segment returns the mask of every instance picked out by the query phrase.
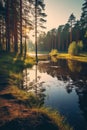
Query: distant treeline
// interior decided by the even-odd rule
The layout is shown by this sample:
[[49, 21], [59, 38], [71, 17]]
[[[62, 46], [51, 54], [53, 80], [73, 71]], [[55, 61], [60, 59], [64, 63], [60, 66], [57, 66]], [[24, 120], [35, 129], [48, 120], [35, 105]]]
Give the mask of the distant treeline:
[[87, 0], [84, 0], [84, 2], [82, 6], [82, 11], [81, 15], [80, 20], [76, 20], [76, 18], [74, 14], [72, 13], [67, 21], [68, 21], [65, 25], [61, 25], [57, 28], [59, 29], [54, 28], [51, 30], [46, 33], [48, 34], [44, 33], [40, 34], [38, 40], [38, 49], [44, 51], [44, 50], [47, 51], [51, 51], [53, 49], [57, 49], [59, 51], [67, 51], [70, 44], [71, 43], [73, 42], [71, 41], [76, 41], [74, 42], [78, 43], [78, 41], [82, 41], [84, 46], [83, 49], [83, 51], [87, 51]]

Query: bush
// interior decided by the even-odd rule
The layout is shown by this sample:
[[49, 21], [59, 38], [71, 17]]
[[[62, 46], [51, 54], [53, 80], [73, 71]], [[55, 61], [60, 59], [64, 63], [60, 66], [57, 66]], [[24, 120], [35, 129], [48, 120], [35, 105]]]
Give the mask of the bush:
[[78, 43], [78, 49], [79, 53], [82, 52], [83, 47], [83, 43], [84, 42], [80, 41]]
[[79, 51], [77, 43], [74, 41], [69, 45], [68, 52], [69, 54], [74, 55], [78, 55], [78, 49]]
[[48, 54], [51, 56], [57, 56], [58, 54], [58, 50], [56, 49], [52, 49], [50, 53]]

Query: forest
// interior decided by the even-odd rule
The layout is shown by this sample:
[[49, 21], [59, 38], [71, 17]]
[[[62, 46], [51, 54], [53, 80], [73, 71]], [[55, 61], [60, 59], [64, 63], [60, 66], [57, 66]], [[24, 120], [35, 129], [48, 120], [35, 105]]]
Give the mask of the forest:
[[[43, 0], [0, 0], [0, 130], [87, 130], [87, 0], [83, 1], [81, 15], [79, 21], [76, 17], [73, 12], [72, 12], [64, 25], [60, 25], [59, 24], [57, 28], [53, 28], [46, 32], [46, 21], [47, 15], [45, 12], [46, 6]], [[34, 41], [31, 39], [33, 35]], [[30, 35], [32, 31], [32, 36]]]
[[77, 43], [80, 41], [84, 42], [83, 43], [83, 51], [87, 51], [87, 0], [85, 0], [82, 6], [82, 12], [80, 18], [80, 20], [77, 20], [74, 14], [72, 13], [67, 20], [67, 24], [66, 22], [65, 25], [61, 25], [57, 28], [58, 29], [54, 28], [50, 30], [46, 33], [43, 33], [39, 35], [38, 42], [38, 50], [49, 51], [53, 50], [51, 49], [56, 49], [61, 52], [67, 52], [68, 50], [68, 46], [69, 48], [70, 42], [71, 44], [73, 40], [74, 41]]
[[[33, 46], [33, 50], [36, 43], [31, 44], [30, 38], [31, 39], [30, 35], [30, 31], [32, 30], [34, 37], [36, 37], [37, 40], [36, 40], [39, 52], [40, 51], [49, 51], [49, 53], [52, 49], [56, 49], [61, 52], [67, 52], [69, 46], [72, 41], [76, 41], [77, 44], [79, 40], [83, 42], [83, 51], [87, 51], [87, 1], [85, 0], [82, 6], [82, 12], [79, 20], [78, 21], [73, 13], [69, 16], [69, 18], [65, 24], [66, 25], [61, 25], [57, 28], [58, 29], [54, 28], [45, 33], [45, 28], [44, 24], [46, 21], [45, 5], [43, 2], [39, 1], [37, 4], [37, 13], [36, 15], [35, 8], [35, 1], [31, 0], [23, 0], [25, 1], [19, 0], [8, 0], [3, 0], [1, 1], [0, 2], [0, 53], [1, 51], [14, 52], [18, 52], [22, 54], [22, 53], [26, 52], [30, 44], [30, 49], [32, 45]], [[36, 25], [36, 34], [35, 33], [35, 23]], [[42, 32], [40, 28], [44, 29], [43, 30]], [[39, 36], [35, 36], [37, 34]]]
[[27, 45], [27, 41], [29, 38], [29, 34], [31, 30], [34, 30], [37, 36], [37, 26], [41, 27], [42, 28], [46, 28], [43, 25], [44, 21], [45, 22], [47, 21], [43, 18], [47, 16], [46, 15], [44, 12], [45, 8], [45, 3], [44, 5], [43, 1], [25, 0], [1, 0], [0, 3], [0, 52], [4, 51], [9, 52], [13, 52], [17, 53], [17, 52], [21, 54], [25, 53], [26, 54]]

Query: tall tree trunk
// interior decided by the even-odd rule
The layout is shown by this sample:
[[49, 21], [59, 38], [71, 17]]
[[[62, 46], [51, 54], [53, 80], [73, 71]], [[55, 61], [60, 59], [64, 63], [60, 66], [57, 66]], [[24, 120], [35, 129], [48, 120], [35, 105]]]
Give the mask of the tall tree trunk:
[[80, 37], [79, 30], [77, 30], [76, 33], [76, 42], [78, 43]]
[[5, 46], [4, 39], [4, 19], [2, 19], [2, 49], [3, 51]]
[[24, 53], [23, 52], [22, 43], [22, 0], [20, 0], [20, 54]]
[[69, 42], [68, 35], [67, 33], [66, 45], [66, 51], [68, 51], [68, 46]]
[[24, 52], [24, 56], [26, 59], [27, 47], [26, 37], [26, 35], [25, 38], [25, 43]]
[[58, 32], [58, 50], [60, 50], [60, 32]]
[[17, 54], [18, 50], [18, 38], [17, 25], [17, 15], [16, 6], [16, 2], [17, 1], [13, 0], [13, 19], [14, 29], [13, 27], [14, 33], [14, 50]]
[[36, 59], [36, 63], [38, 63], [37, 48], [37, 0], [35, 0], [35, 47]]
[[71, 27], [70, 36], [70, 43], [72, 43], [72, 29]]
[[7, 0], [6, 5], [6, 48], [7, 52], [10, 52], [10, 2], [11, 1]]
[[2, 51], [2, 47], [1, 40], [1, 34], [2, 28], [1, 30], [2, 26], [2, 23], [0, 18], [0, 51]]
[[14, 50], [17, 54], [18, 50], [18, 41], [17, 28], [17, 22], [15, 18], [14, 27]]

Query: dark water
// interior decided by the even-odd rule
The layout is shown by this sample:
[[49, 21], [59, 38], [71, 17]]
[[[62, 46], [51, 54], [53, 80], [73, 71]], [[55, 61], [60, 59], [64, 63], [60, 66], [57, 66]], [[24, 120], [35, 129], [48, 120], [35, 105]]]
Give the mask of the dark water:
[[58, 60], [58, 62], [52, 62], [47, 61], [43, 62], [43, 61], [38, 63], [38, 66], [33, 66], [32, 69], [28, 69], [24, 70], [23, 74], [24, 76], [24, 80], [23, 84], [24, 88], [25, 89], [29, 92], [31, 91], [35, 93], [39, 98], [40, 103], [57, 110], [63, 115], [64, 115], [69, 123], [73, 126], [75, 130], [87, 130], [87, 63], [82, 63], [74, 61], [68, 60]]

